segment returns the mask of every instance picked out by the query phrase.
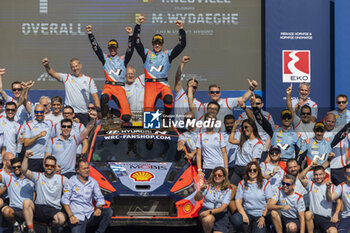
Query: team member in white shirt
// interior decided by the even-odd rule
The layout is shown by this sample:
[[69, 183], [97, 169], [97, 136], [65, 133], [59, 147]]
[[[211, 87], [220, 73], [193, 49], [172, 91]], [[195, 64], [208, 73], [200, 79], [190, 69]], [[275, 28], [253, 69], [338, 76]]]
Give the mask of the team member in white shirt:
[[[221, 87], [215, 84], [209, 86], [209, 92], [210, 102], [208, 103], [203, 104], [199, 111], [202, 116], [204, 116], [204, 114], [208, 112], [208, 104], [213, 101], [218, 103], [221, 106], [217, 115], [217, 119], [222, 122], [224, 122], [224, 117], [228, 114], [232, 114], [234, 108], [238, 107], [238, 103], [239, 101], [246, 102], [249, 98], [253, 92], [254, 90], [258, 85], [258, 83], [254, 80], [250, 81], [248, 78], [249, 86], [250, 84], [249, 88], [246, 93], [242, 96], [237, 98], [221, 98]], [[224, 124], [222, 124], [220, 129], [224, 130]]]
[[128, 66], [126, 70], [126, 76], [125, 91], [126, 95], [129, 105], [131, 111], [134, 112], [143, 112], [144, 102], [144, 91], [145, 83], [144, 74], [140, 75], [139, 77], [135, 77], [135, 68], [131, 66]]
[[90, 101], [90, 94], [94, 101], [97, 111], [100, 111], [100, 101], [98, 97], [97, 90], [94, 80], [92, 78], [85, 75], [81, 73], [82, 67], [80, 61], [76, 58], [71, 59], [70, 64], [73, 74], [61, 73], [56, 72], [52, 67], [50, 67], [48, 58], [44, 58], [42, 61], [43, 66], [44, 66], [48, 74], [54, 78], [58, 81], [63, 83], [65, 87], [65, 104], [73, 107], [75, 113], [77, 118], [85, 125], [88, 123], [88, 105]]
[[[337, 233], [336, 223], [338, 222], [338, 217], [340, 210], [340, 206], [339, 202], [335, 212], [333, 214], [333, 205], [332, 201], [327, 201], [326, 196], [326, 189], [330, 188], [328, 184], [326, 184], [325, 179], [325, 170], [323, 166], [316, 166], [313, 170], [313, 181], [304, 177], [306, 176], [298, 177], [308, 192], [310, 201], [310, 206], [309, 211], [305, 212], [306, 220], [306, 224], [308, 232], [313, 232], [317, 229], [322, 232], [333, 233]], [[332, 185], [332, 190], [333, 192], [336, 186]]]
[[338, 233], [347, 233], [350, 228], [350, 165], [346, 165], [344, 171], [344, 175], [346, 179], [347, 180], [336, 187], [335, 191], [331, 192], [331, 185], [329, 181], [327, 184], [327, 188], [326, 195], [327, 201], [333, 201], [339, 198], [341, 198], [342, 201], [344, 206], [342, 211], [340, 224], [338, 228]]
[[305, 140], [306, 139], [312, 138], [314, 137], [314, 133], [313, 131], [315, 123], [312, 119], [311, 114], [312, 114], [311, 109], [311, 107], [307, 105], [304, 105], [300, 108], [301, 112], [301, 118], [299, 118], [296, 114], [294, 109], [292, 106], [291, 96], [292, 90], [292, 84], [287, 88], [286, 92], [287, 96], [287, 102], [286, 100], [287, 107], [292, 113], [292, 120], [293, 120], [292, 124], [294, 128], [294, 131], [299, 133], [301, 134], [301, 138]]
[[58, 96], [54, 96], [53, 98], [52, 96], [51, 102], [52, 108], [52, 112], [48, 114], [45, 115], [45, 119], [51, 120], [53, 122], [53, 126], [54, 125], [60, 122], [63, 118], [62, 110], [63, 102], [62, 97]]
[[300, 109], [305, 105], [309, 106], [311, 108], [312, 112], [312, 119], [313, 121], [317, 121], [318, 108], [317, 103], [311, 100], [309, 96], [309, 95], [311, 91], [311, 87], [310, 83], [302, 82], [304, 83], [300, 83], [299, 88], [299, 97], [295, 98], [293, 98], [292, 102], [292, 106], [298, 114]]
[[[187, 85], [186, 90], [184, 90], [183, 85], [182, 74], [184, 66], [190, 59], [190, 57], [186, 56], [184, 56], [177, 70], [176, 76], [175, 79], [175, 88], [174, 86], [175, 94], [175, 106], [174, 108], [175, 120], [182, 120], [183, 117], [186, 112], [193, 111], [189, 108], [192, 108], [188, 105], [190, 104], [189, 99], [190, 99], [189, 95], [191, 94], [193, 104], [195, 109], [194, 113], [197, 120], [201, 117], [199, 111], [202, 105], [202, 103], [192, 96], [195, 94], [195, 93], [198, 87], [198, 82], [199, 81], [194, 78], [187, 81]], [[190, 94], [190, 86], [192, 91]]]
[[350, 122], [350, 110], [347, 110], [348, 101], [348, 97], [344, 94], [340, 94], [336, 97], [336, 101], [337, 107], [334, 111], [329, 112], [334, 114], [336, 118], [336, 125], [334, 126], [338, 126], [346, 124], [349, 122]]
[[[179, 137], [177, 145], [177, 150], [180, 151], [184, 151], [188, 153], [184, 156], [186, 157], [184, 158], [191, 159], [196, 155], [196, 148], [198, 136], [198, 132], [196, 129], [195, 124], [193, 128], [191, 124], [188, 124], [187, 131], [183, 132], [179, 135]], [[184, 120], [185, 124], [189, 121], [191, 121], [195, 119], [193, 114], [190, 112], [186, 112], [185, 115]]]

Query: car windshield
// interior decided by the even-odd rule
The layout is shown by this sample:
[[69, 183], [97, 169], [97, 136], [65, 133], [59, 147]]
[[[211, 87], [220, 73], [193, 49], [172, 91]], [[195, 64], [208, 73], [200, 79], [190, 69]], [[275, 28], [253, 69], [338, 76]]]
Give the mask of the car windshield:
[[183, 155], [177, 152], [177, 136], [151, 137], [152, 135], [137, 135], [138, 139], [133, 138], [135, 135], [122, 134], [124, 135], [105, 136], [105, 135], [95, 137], [96, 139], [91, 160], [95, 162], [134, 162], [138, 161], [155, 162], [177, 162]]

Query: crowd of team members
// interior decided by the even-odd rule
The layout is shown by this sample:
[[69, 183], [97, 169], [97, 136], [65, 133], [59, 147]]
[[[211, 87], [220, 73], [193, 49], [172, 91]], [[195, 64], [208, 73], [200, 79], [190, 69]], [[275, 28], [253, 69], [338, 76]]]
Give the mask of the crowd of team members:
[[[106, 82], [99, 100], [94, 79], [82, 74], [82, 65], [76, 57], [70, 61], [72, 74], [58, 73], [51, 67], [47, 58], [42, 59], [42, 63], [48, 74], [65, 85], [65, 103], [60, 96], [42, 97], [36, 106], [28, 100], [29, 91], [35, 82], [12, 82], [11, 89], [14, 97], [9, 97], [2, 88], [2, 79], [6, 73], [6, 69], [0, 69], [0, 91], [3, 99], [0, 103], [0, 126], [3, 170], [0, 175], [3, 186], [0, 190], [2, 214], [13, 225], [13, 231], [18, 233], [20, 226], [18, 220], [22, 212], [29, 232], [34, 232], [33, 220], [61, 226], [67, 221], [72, 232], [84, 232], [87, 226], [99, 222], [98, 232], [105, 232], [113, 211], [103, 207], [104, 199], [96, 181], [89, 176], [89, 167], [87, 161], [81, 158], [88, 152], [87, 136], [98, 118], [104, 118], [111, 114], [116, 115], [126, 122], [131, 121], [134, 112], [153, 111], [158, 97], [164, 102], [164, 116], [169, 118], [172, 110], [176, 120], [218, 120], [223, 123], [221, 128], [208, 127], [200, 129], [190, 126], [179, 135], [178, 151], [185, 151], [185, 158], [195, 160], [198, 168], [198, 175], [205, 179], [205, 183], [195, 195], [195, 201], [205, 200], [199, 215], [205, 232], [227, 232], [231, 223], [238, 232], [267, 232], [272, 225], [277, 232], [347, 232], [350, 228], [350, 196], [349, 133], [350, 114], [346, 108], [348, 100], [346, 95], [338, 95], [336, 109], [326, 114], [322, 122], [317, 122], [317, 104], [308, 97], [311, 89], [307, 82], [299, 85], [299, 97], [291, 98], [292, 84], [287, 90], [286, 108], [280, 114], [282, 126], [275, 126], [272, 115], [262, 109], [264, 104], [261, 96], [254, 95], [254, 89], [258, 86], [258, 82], [248, 80], [249, 88], [243, 96], [236, 98], [221, 98], [220, 86], [214, 84], [209, 87], [210, 102], [203, 104], [194, 97], [199, 82], [193, 78], [187, 81], [185, 90], [182, 81], [182, 73], [185, 65], [191, 59], [184, 55], [175, 76], [175, 98], [168, 83], [168, 72], [171, 63], [186, 47], [186, 35], [181, 21], [175, 22], [179, 29], [179, 42], [173, 50], [163, 50], [164, 38], [157, 33], [152, 39], [153, 50], [145, 49], [140, 40], [141, 25], [145, 20], [141, 15], [133, 32], [132, 28], [125, 28], [129, 35], [128, 46], [125, 56], [119, 56], [117, 40], [108, 41], [109, 54], [104, 54], [92, 32], [92, 26], [85, 27], [93, 49], [103, 66]], [[144, 64], [144, 74], [136, 78], [134, 67], [127, 66], [135, 47]], [[244, 111], [237, 120], [232, 114], [238, 107]], [[118, 109], [109, 109], [108, 100], [116, 101]], [[250, 98], [251, 110], [244, 105]], [[96, 209], [92, 204], [92, 200], [96, 200]], [[94, 103], [90, 103], [91, 94]]]

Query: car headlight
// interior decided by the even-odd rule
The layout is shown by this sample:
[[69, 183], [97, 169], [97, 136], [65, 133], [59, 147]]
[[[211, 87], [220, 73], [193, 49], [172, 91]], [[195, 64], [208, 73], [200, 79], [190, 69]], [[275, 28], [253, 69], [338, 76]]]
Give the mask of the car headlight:
[[112, 192], [108, 190], [104, 189], [100, 187], [102, 195], [105, 196], [111, 194]]
[[195, 190], [194, 182], [191, 183], [191, 184], [175, 192], [174, 193], [182, 197], [183, 198], [187, 197], [188, 196], [193, 193], [196, 189]]

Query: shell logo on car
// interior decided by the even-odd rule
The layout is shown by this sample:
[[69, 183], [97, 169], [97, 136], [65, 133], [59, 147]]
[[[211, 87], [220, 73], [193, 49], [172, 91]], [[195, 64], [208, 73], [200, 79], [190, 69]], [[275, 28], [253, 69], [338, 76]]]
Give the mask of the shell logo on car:
[[143, 182], [147, 182], [154, 178], [155, 177], [152, 173], [145, 171], [135, 171], [137, 172], [133, 172], [130, 176], [130, 178], [134, 179], [134, 181]]

